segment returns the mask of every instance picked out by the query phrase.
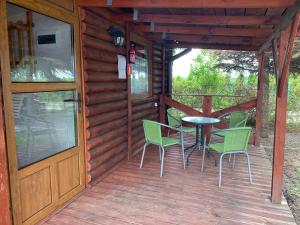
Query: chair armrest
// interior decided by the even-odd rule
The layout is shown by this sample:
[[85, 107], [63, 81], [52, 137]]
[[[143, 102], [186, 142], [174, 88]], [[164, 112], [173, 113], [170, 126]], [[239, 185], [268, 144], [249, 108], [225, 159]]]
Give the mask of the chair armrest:
[[181, 129], [176, 128], [168, 125], [157, 122], [154, 123], [160, 124], [159, 125], [170, 129], [175, 130], [179, 132], [181, 132]]
[[247, 122], [248, 118], [248, 115], [246, 118], [235, 125], [235, 127], [238, 127], [242, 124], [246, 122]]
[[216, 134], [216, 133], [221, 131], [224, 132], [230, 131], [230, 128], [226, 128], [228, 129], [221, 129], [215, 130], [207, 134], [212, 135]]
[[216, 118], [221, 119], [222, 119], [222, 118], [227, 116], [231, 114], [232, 113], [226, 113], [221, 115], [218, 117]]
[[[215, 133], [222, 131], [223, 132], [227, 132], [231, 130], [231, 128], [226, 128], [228, 129], [221, 129], [213, 131], [208, 133], [207, 135], [212, 135], [219, 136]], [[206, 141], [206, 136], [204, 136], [204, 142], [207, 147], [210, 143], [211, 145], [211, 138], [207, 144]], [[217, 141], [216, 143], [218, 143]]]
[[[246, 127], [236, 127], [234, 128], [230, 128], [218, 130], [210, 132], [209, 134], [213, 134], [212, 135], [220, 131], [224, 132], [228, 132], [235, 129], [241, 128], [241, 129]], [[253, 127], [252, 130], [253, 132]]]

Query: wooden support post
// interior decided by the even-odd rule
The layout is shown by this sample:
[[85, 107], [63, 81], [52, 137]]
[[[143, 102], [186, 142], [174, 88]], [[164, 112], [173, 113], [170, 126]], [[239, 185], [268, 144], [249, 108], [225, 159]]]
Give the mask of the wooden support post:
[[166, 110], [166, 106], [164, 100], [164, 95], [160, 95], [160, 122], [165, 124], [166, 122], [166, 112], [165, 114]]
[[[160, 111], [159, 109], [160, 116], [159, 114], [160, 118], [160, 123], [166, 124], [167, 123], [166, 118], [166, 105], [164, 99], [164, 95], [162, 95], [164, 94], [160, 95]], [[162, 127], [162, 131], [163, 135], [167, 135], [167, 129], [163, 128]]]
[[272, 202], [275, 203], [281, 203], [282, 190], [283, 184], [283, 175], [284, 157], [284, 153], [286, 126], [286, 121], [287, 99], [287, 87], [282, 96], [282, 97], [277, 96], [276, 99], [276, 108], [275, 129], [274, 138], [273, 159], [273, 163], [272, 186]]
[[4, 125], [2, 114], [3, 107], [2, 100], [2, 91], [0, 88], [0, 126], [1, 124], [0, 131], [0, 225], [9, 225], [11, 224], [10, 217], [11, 219], [10, 212], [10, 199], [9, 188], [8, 169], [7, 160], [6, 149], [5, 138], [4, 129], [3, 125]]
[[162, 63], [162, 92], [163, 96], [166, 92], [165, 89], [166, 91], [166, 76], [165, 78], [166, 74], [166, 49], [167, 48], [163, 47]]
[[[202, 109], [203, 107], [203, 112], [204, 116], [211, 117], [212, 109], [212, 96], [204, 96], [203, 99], [203, 104]], [[207, 140], [208, 143], [210, 140], [210, 135], [207, 134], [209, 134], [211, 130], [211, 126], [209, 125], [205, 125], [204, 128], [204, 135], [206, 136]]]
[[259, 54], [259, 61], [258, 78], [257, 95], [256, 114], [256, 119], [255, 138], [255, 145], [258, 146], [260, 145], [260, 137], [262, 125], [262, 120], [263, 114], [262, 116], [263, 110], [262, 111], [263, 97], [263, 81], [264, 65], [264, 61], [265, 57], [263, 52], [260, 56]]
[[[126, 73], [127, 75], [127, 92], [128, 110], [128, 118], [127, 116], [128, 122], [127, 124], [128, 128], [127, 132], [128, 138], [128, 159], [131, 159], [132, 155], [132, 107], [131, 88], [131, 76], [132, 75], [128, 74], [128, 67]], [[128, 54], [130, 47], [130, 25], [127, 21], [126, 26], [126, 61], [129, 62], [129, 54]], [[126, 65], [128, 66], [128, 64]]]
[[286, 125], [287, 99], [288, 76], [291, 57], [291, 53], [293, 48], [294, 42], [295, 37], [297, 32], [294, 31], [298, 29], [299, 13], [294, 22], [287, 30], [281, 32], [280, 40], [279, 45], [279, 67], [280, 79], [278, 85], [278, 90], [276, 98], [276, 107], [275, 124], [274, 139], [273, 162], [272, 185], [272, 203], [281, 203], [282, 191], [283, 184], [284, 164], [284, 149], [285, 145]]
[[[87, 116], [87, 106], [86, 108], [87, 102], [85, 86], [86, 80], [85, 73], [85, 69], [83, 65], [81, 67], [81, 78], [82, 86], [81, 84], [82, 98], [82, 104], [83, 124], [83, 139], [84, 143], [85, 161], [85, 178], [86, 176], [85, 183], [87, 188], [89, 186], [92, 179], [90, 174], [89, 173], [88, 168], [90, 165], [89, 161], [91, 157], [87, 145], [88, 140], [87, 131], [87, 121], [88, 123]], [[81, 14], [82, 10], [79, 6], [78, 8], [79, 20], [80, 21], [79, 26], [80, 36], [79, 34], [80, 48], [80, 53], [81, 63], [84, 63], [83, 52], [84, 47], [82, 37], [82, 25]]]

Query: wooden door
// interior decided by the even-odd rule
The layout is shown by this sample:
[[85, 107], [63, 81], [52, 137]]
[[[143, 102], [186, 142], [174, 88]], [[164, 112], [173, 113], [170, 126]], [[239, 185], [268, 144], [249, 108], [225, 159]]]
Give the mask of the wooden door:
[[82, 190], [85, 185], [82, 114], [81, 109], [81, 81], [80, 77], [78, 27], [76, 12], [69, 12], [43, 0], [24, 1], [20, 0], [0, 1], [0, 32], [1, 62], [5, 116], [5, 123], [11, 190], [12, 211], [14, 224], [34, 224]]

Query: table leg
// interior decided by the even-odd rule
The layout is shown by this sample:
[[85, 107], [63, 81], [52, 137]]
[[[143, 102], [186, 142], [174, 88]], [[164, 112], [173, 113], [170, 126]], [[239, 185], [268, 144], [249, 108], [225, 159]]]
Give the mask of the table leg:
[[201, 125], [201, 144], [203, 147], [204, 141], [204, 125]]
[[[203, 143], [201, 139], [200, 138], [200, 127], [202, 130], [202, 126], [200, 125], [196, 125], [196, 142], [194, 146], [192, 146], [193, 150], [192, 148], [191, 152], [188, 154], [186, 162], [186, 166], [188, 166], [190, 156], [191, 156], [194, 151], [198, 148], [198, 150], [200, 150], [201, 142]], [[201, 137], [202, 139], [202, 136]]]

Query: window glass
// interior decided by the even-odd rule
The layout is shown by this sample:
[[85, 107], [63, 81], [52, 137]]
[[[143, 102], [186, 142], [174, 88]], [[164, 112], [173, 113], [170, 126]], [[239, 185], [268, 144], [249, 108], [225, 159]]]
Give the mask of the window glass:
[[14, 82], [71, 82], [75, 80], [74, 71], [73, 38], [73, 30], [72, 25], [50, 17], [22, 8], [12, 4], [7, 4], [7, 12], [10, 56], [11, 76], [11, 80]]
[[135, 94], [148, 94], [149, 88], [149, 83], [148, 56], [148, 49], [143, 46], [135, 43], [135, 48], [136, 54], [135, 59], [135, 63], [132, 68], [133, 69], [132, 74], [131, 85], [132, 93]]
[[21, 168], [61, 152], [77, 145], [76, 130], [76, 110], [74, 101], [75, 93], [74, 91], [58, 91], [56, 92], [46, 92], [13, 94], [13, 104], [15, 125], [17, 153], [19, 169]]

